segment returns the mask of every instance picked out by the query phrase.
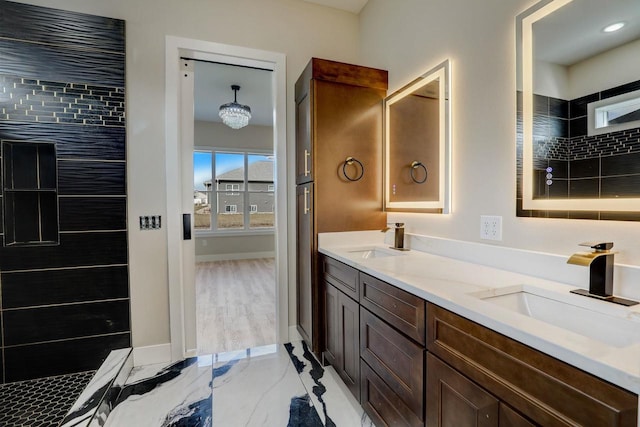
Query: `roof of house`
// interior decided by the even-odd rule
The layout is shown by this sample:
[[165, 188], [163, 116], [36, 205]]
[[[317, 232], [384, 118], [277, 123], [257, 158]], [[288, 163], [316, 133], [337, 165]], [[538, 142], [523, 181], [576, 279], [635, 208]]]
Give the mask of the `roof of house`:
[[[274, 182], [274, 165], [272, 161], [257, 161], [248, 164], [248, 181], [270, 182]], [[240, 167], [223, 173], [216, 176], [216, 181], [244, 181], [244, 168]]]

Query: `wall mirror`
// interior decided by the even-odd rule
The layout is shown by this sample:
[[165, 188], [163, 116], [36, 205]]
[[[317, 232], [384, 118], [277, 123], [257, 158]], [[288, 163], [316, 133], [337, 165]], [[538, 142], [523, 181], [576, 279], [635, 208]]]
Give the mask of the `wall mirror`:
[[640, 72], [640, 0], [542, 0], [517, 18], [518, 80], [517, 141], [517, 216], [588, 219], [640, 220]]
[[450, 85], [450, 62], [446, 60], [385, 99], [385, 207], [387, 211], [409, 211], [439, 213], [450, 213], [451, 193], [451, 124]]

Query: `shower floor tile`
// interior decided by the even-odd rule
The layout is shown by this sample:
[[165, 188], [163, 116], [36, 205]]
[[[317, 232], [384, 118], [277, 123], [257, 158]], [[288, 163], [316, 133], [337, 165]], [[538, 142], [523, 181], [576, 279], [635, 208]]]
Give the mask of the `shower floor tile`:
[[93, 375], [94, 371], [85, 372], [18, 382], [0, 385], [0, 427], [22, 427], [57, 426], [62, 420], [66, 413], [88, 383]]

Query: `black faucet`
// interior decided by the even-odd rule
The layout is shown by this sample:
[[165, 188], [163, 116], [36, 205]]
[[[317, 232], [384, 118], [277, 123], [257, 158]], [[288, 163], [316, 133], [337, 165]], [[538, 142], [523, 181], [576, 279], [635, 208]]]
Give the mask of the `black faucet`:
[[592, 252], [581, 252], [574, 254], [568, 259], [567, 263], [576, 265], [589, 266], [590, 270], [589, 281], [589, 291], [582, 289], [573, 290], [570, 292], [582, 295], [600, 299], [628, 306], [638, 304], [637, 302], [613, 296], [614, 252], [610, 251], [614, 244], [611, 242], [586, 242], [579, 245], [586, 246], [595, 250]]
[[[389, 225], [393, 225], [394, 231], [394, 246], [389, 248], [402, 251], [407, 251], [410, 249], [404, 248], [404, 223], [398, 223], [389, 223]], [[384, 232], [388, 231], [391, 227], [386, 227], [380, 231]]]

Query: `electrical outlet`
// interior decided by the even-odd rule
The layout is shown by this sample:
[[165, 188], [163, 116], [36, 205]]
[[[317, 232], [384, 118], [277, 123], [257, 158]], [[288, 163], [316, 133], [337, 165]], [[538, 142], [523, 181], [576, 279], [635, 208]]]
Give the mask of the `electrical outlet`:
[[491, 240], [502, 241], [502, 216], [481, 216], [480, 233], [480, 238], [484, 240]]

